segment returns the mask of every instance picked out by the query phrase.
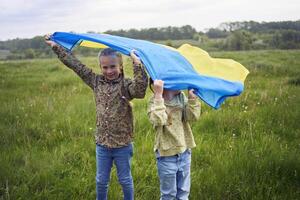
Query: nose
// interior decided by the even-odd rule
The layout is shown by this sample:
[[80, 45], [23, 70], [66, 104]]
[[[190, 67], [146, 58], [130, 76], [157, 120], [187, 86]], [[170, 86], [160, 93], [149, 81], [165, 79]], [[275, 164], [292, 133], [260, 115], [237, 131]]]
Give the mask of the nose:
[[113, 74], [113, 70], [112, 69], [108, 69], [107, 72], [109, 74]]

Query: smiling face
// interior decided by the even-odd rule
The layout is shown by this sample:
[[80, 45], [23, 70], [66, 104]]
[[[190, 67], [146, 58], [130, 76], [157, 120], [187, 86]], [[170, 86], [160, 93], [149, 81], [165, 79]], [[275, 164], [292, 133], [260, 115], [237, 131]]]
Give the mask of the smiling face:
[[117, 56], [113, 55], [108, 55], [110, 56], [100, 56], [100, 65], [102, 72], [106, 79], [111, 80], [117, 79], [119, 76], [121, 72], [120, 60]]

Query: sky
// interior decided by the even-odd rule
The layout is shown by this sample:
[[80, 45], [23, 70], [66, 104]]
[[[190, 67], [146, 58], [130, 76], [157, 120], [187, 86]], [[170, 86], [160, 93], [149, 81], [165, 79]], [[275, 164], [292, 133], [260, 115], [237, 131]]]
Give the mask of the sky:
[[244, 21], [254, 20], [259, 22], [295, 20], [300, 20], [300, 0], [84, 0], [0, 0], [0, 41], [16, 38], [31, 38], [35, 36], [58, 31], [63, 31], [67, 32], [72, 31], [82, 33], [89, 31], [102, 32], [109, 30], [114, 30], [136, 28], [136, 29], [156, 27], [191, 25], [199, 31], [203, 31], [209, 28], [216, 27], [223, 22]]

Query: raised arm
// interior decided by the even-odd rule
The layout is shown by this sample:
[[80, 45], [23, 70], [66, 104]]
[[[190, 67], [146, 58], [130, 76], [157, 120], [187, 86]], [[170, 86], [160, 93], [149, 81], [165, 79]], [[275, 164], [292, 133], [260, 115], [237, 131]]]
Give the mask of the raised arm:
[[126, 87], [131, 98], [131, 99], [136, 98], [144, 98], [146, 91], [148, 83], [148, 80], [147, 75], [143, 66], [140, 60], [134, 53], [134, 51], [132, 51], [130, 55], [132, 59], [133, 63], [133, 71], [134, 76], [133, 80], [127, 79], [127, 82]]
[[162, 96], [163, 90], [163, 81], [159, 80], [155, 80], [154, 83], [154, 98], [150, 100], [150, 102], [148, 108], [148, 116], [151, 123], [155, 126], [160, 126], [167, 125], [168, 121], [168, 117], [166, 111], [166, 107], [164, 104], [164, 100]]
[[50, 40], [50, 35], [46, 35], [45, 38], [46, 45], [47, 43], [57, 55], [61, 62], [74, 71], [87, 85], [93, 89], [94, 89], [96, 80], [96, 75], [91, 69], [87, 67], [78, 60], [72, 53], [67, 51], [62, 47], [53, 41]]
[[199, 119], [201, 111], [201, 105], [197, 98], [198, 97], [194, 94], [193, 90], [189, 90], [188, 100], [187, 102], [186, 111], [187, 121], [195, 121]]

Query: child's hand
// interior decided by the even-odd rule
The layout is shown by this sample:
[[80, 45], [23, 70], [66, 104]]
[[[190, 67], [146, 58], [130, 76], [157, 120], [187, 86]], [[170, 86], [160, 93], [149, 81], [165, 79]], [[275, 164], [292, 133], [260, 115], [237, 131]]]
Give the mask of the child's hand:
[[156, 100], [157, 99], [162, 99], [163, 90], [164, 82], [161, 80], [154, 80], [153, 87]]
[[191, 99], [196, 99], [197, 96], [194, 94], [194, 89], [190, 89], [188, 92], [188, 98]]
[[134, 50], [133, 49], [130, 53], [130, 55], [132, 59], [134, 65], [138, 65], [142, 63], [141, 62], [140, 58], [138, 58], [135, 54], [136, 51]]
[[56, 46], [58, 44], [56, 43], [55, 42], [50, 40], [51, 34], [47, 34], [44, 36], [46, 44], [52, 47]]

